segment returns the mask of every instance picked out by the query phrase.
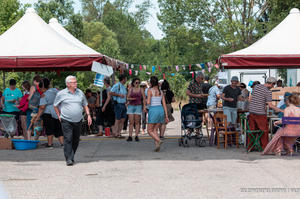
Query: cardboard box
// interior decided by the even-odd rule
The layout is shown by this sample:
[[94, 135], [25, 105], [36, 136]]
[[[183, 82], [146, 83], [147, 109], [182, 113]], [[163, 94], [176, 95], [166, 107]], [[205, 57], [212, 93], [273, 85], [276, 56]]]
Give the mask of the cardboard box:
[[11, 140], [7, 138], [0, 138], [0, 151], [1, 149], [12, 150], [13, 148], [13, 144]]
[[299, 94], [300, 92], [300, 87], [283, 87], [285, 88], [280, 87], [276, 87], [270, 90], [272, 90], [272, 95], [273, 105], [277, 106], [277, 105], [281, 99], [283, 99], [285, 92], [295, 93]]

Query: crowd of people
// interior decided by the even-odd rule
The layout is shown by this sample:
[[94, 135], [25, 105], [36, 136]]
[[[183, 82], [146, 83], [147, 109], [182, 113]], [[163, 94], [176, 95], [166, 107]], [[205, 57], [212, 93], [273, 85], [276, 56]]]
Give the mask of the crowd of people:
[[[98, 128], [94, 129], [90, 128], [92, 134], [95, 129], [97, 129], [96, 136], [103, 136], [105, 134], [114, 138], [124, 138], [121, 133], [128, 121], [129, 136], [126, 141], [130, 142], [133, 141], [133, 130], [135, 134], [134, 140], [138, 142], [141, 129], [143, 134], [147, 132], [152, 136], [155, 141], [155, 151], [159, 151], [166, 128], [167, 123], [174, 120], [172, 115], [173, 111], [171, 103], [175, 101], [175, 96], [166, 80], [158, 81], [157, 77], [153, 76], [147, 81], [141, 82], [140, 78], [135, 78], [126, 85], [127, 79], [125, 75], [118, 76], [119, 81], [111, 86], [110, 78], [106, 77], [104, 80], [105, 89], [98, 93], [94, 93], [89, 89], [83, 94], [81, 90], [72, 87], [77, 80], [72, 76], [66, 79], [67, 89], [59, 90], [50, 86], [50, 80], [46, 78], [41, 79], [38, 75], [33, 78], [32, 86], [28, 80], [22, 83], [23, 94], [16, 86], [16, 82], [13, 78], [9, 82], [9, 87], [4, 90], [2, 97], [2, 113], [13, 114], [21, 127], [19, 130], [23, 132], [24, 139], [32, 139], [32, 135], [36, 141], [43, 132], [46, 134], [48, 141], [46, 147], [53, 148], [53, 136], [57, 137], [60, 145], [66, 148], [65, 143], [70, 141], [71, 138], [63, 133], [71, 128], [75, 129], [72, 136], [73, 151], [76, 151], [75, 143], [79, 141], [80, 130], [82, 130], [82, 126], [81, 121], [84, 116], [81, 108], [77, 113], [73, 109], [75, 98], [72, 94], [73, 91], [79, 99], [84, 98], [83, 107], [87, 106], [88, 112], [85, 111], [86, 120]], [[73, 102], [66, 103], [69, 94]], [[69, 148], [66, 156], [72, 156]], [[67, 160], [72, 162], [72, 157]]]
[[[9, 82], [9, 87], [4, 90], [1, 100], [2, 108], [2, 113], [13, 114], [20, 125], [24, 138], [29, 140], [33, 135], [36, 140], [43, 131], [47, 135], [47, 148], [53, 148], [53, 138], [57, 136], [60, 146], [63, 146], [67, 165], [73, 165], [75, 153], [77, 149], [82, 128], [83, 109], [85, 113], [87, 124], [97, 126], [96, 137], [105, 135], [115, 138], [123, 138], [122, 131], [128, 122], [129, 135], [126, 142], [139, 141], [140, 130], [143, 134], [147, 132], [153, 138], [155, 147], [154, 151], [160, 151], [168, 122], [174, 121], [172, 104], [176, 100], [167, 80], [160, 80], [154, 75], [147, 81], [142, 81], [137, 77], [128, 82], [126, 76], [121, 74], [118, 82], [112, 85], [109, 76], [104, 79], [105, 89], [94, 94], [89, 88], [84, 94], [77, 86], [77, 78], [69, 75], [66, 79], [66, 89], [60, 90], [51, 87], [49, 79], [35, 76], [32, 81], [32, 85], [28, 80], [22, 83], [22, 91], [16, 87], [16, 82], [13, 78]], [[269, 131], [267, 114], [268, 109], [272, 109], [282, 117], [300, 117], [300, 102], [298, 94], [286, 93], [285, 98], [277, 107], [273, 105], [271, 88], [275, 86], [282, 86], [282, 81], [278, 81], [273, 77], [267, 78], [265, 85], [257, 81], [250, 82], [251, 91], [247, 90], [247, 86], [239, 81], [238, 77], [232, 76], [231, 83], [223, 88], [216, 80], [212, 86], [209, 82], [209, 78], [199, 71], [190, 83], [186, 91], [190, 103], [196, 104], [197, 110], [223, 108], [223, 112], [227, 117], [228, 127], [237, 128], [237, 114], [238, 108], [249, 110], [248, 122], [251, 130], [259, 129], [263, 132], [260, 141], [265, 154], [272, 153], [281, 154], [282, 150], [287, 150], [288, 154], [292, 153], [292, 146], [297, 138], [282, 139], [288, 134], [295, 136], [300, 135], [299, 125], [293, 125], [278, 129], [275, 136], [269, 144]], [[212, 119], [206, 114], [202, 117], [210, 129], [212, 127]], [[280, 121], [275, 124], [280, 126]], [[298, 129], [296, 132], [290, 129]]]
[[[251, 93], [246, 87], [245, 83], [240, 83], [238, 77], [234, 76], [231, 79], [231, 84], [222, 88], [216, 80], [214, 86], [205, 84], [206, 79], [202, 73], [197, 73], [194, 81], [192, 80], [187, 90], [187, 95], [190, 96], [190, 103], [196, 103], [199, 110], [208, 109], [212, 110], [222, 106], [224, 116], [226, 115], [229, 128], [233, 129], [237, 129], [238, 108], [243, 109], [248, 111], [248, 119], [250, 130], [260, 130], [263, 132], [260, 138], [260, 143], [263, 150], [263, 154], [275, 153], [277, 155], [281, 155], [284, 150], [288, 154], [293, 154], [293, 145], [295, 144], [297, 137], [300, 137], [300, 125], [293, 124], [289, 124], [276, 129], [277, 131], [273, 139], [269, 143], [269, 131], [268, 112], [272, 109], [274, 114], [277, 114], [279, 118], [286, 117], [300, 117], [300, 100], [299, 93], [285, 93], [283, 100], [276, 107], [272, 102], [272, 93], [271, 89], [275, 87], [283, 87], [282, 79], [277, 81], [273, 76], [266, 79], [266, 83], [262, 84], [258, 81], [252, 81], [248, 84], [251, 88]], [[211, 129], [212, 125], [212, 120], [204, 115], [204, 121], [207, 120], [207, 124]], [[251, 149], [250, 139], [247, 139], [247, 146]], [[275, 123], [276, 126], [282, 124], [281, 119]], [[296, 86], [300, 86], [299, 82]]]

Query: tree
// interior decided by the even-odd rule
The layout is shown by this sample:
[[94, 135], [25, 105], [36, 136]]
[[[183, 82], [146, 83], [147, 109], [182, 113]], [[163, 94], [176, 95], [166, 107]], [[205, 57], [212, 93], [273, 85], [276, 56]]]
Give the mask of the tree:
[[187, 96], [186, 95], [186, 89], [189, 83], [185, 79], [181, 74], [176, 73], [174, 76], [171, 76], [167, 78], [168, 83], [169, 82], [171, 89], [174, 93], [177, 99], [182, 100], [186, 100]]
[[[119, 59], [123, 59], [122, 58], [120, 54], [119, 46], [118, 42], [116, 38], [116, 34], [114, 33], [106, 27], [103, 23], [99, 22], [86, 22], [86, 20], [83, 24], [83, 33], [84, 31], [83, 42], [86, 44], [90, 47], [99, 52], [102, 54]], [[95, 73], [93, 72], [77, 72], [76, 75], [78, 79], [78, 85], [80, 88], [84, 88], [93, 87], [93, 81], [95, 77]]]
[[84, 26], [83, 31], [84, 31], [83, 42], [85, 43], [92, 48], [101, 53], [115, 58], [121, 59], [119, 45], [118, 43], [116, 34], [107, 28], [103, 23], [99, 22], [84, 22]]
[[19, 20], [24, 13], [24, 9], [27, 7], [22, 7], [18, 0], [1, 0], [0, 3], [0, 34], [1, 34], [11, 27], [11, 26]]
[[83, 35], [83, 17], [79, 14], [75, 14], [73, 6], [73, 1], [71, 0], [51, 0], [47, 1], [39, 0], [38, 2], [34, 4], [35, 9], [39, 15], [45, 22], [50, 22], [48, 21], [52, 18], [57, 18], [58, 21], [72, 34], [78, 39], [81, 40]]
[[86, 21], [101, 21], [101, 17], [102, 19], [104, 5], [106, 4], [108, 0], [81, 0], [82, 8], [82, 12], [83, 16]]
[[161, 13], [158, 17], [163, 24], [163, 30], [167, 33], [171, 30], [180, 26], [184, 26], [190, 29], [197, 30], [203, 34], [201, 35], [205, 40], [214, 42], [226, 52], [233, 51], [242, 48], [251, 44], [257, 39], [256, 35], [259, 24], [259, 20], [266, 10], [266, 1], [260, 0], [207, 0], [185, 0], [181, 1], [163, 0], [158, 0], [161, 9]]

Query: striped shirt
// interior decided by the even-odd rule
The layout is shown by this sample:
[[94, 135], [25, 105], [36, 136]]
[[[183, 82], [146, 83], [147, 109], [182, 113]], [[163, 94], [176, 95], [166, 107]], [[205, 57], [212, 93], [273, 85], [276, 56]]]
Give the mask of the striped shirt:
[[254, 114], [261, 115], [266, 115], [266, 103], [271, 102], [272, 102], [272, 92], [265, 86], [260, 84], [256, 84], [253, 91], [252, 97], [249, 108], [249, 112]]

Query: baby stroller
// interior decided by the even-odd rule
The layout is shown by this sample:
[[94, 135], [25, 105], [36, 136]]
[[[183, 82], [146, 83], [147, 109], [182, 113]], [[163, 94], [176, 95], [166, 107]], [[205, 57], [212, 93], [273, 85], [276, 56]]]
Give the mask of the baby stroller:
[[12, 139], [16, 133], [17, 129], [17, 123], [14, 115], [8, 114], [0, 114], [0, 121], [1, 119], [0, 126], [0, 130], [4, 133], [4, 137], [7, 138], [10, 136]]
[[179, 107], [181, 115], [181, 136], [178, 140], [179, 146], [188, 147], [189, 147], [192, 140], [194, 140], [196, 146], [203, 147], [206, 145], [206, 141], [204, 139], [202, 131], [202, 114], [199, 113], [198, 110], [197, 104], [188, 104], [184, 105], [181, 109], [181, 104], [180, 102]]

